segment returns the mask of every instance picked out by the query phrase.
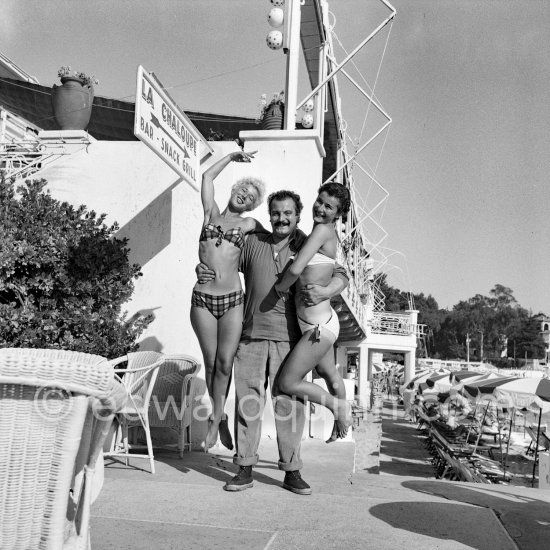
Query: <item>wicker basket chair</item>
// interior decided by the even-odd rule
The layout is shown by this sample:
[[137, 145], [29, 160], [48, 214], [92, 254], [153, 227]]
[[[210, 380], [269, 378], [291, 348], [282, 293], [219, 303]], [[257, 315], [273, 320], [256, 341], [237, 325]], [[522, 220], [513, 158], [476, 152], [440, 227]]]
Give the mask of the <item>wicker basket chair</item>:
[[0, 546], [1, 550], [36, 549], [57, 550], [84, 549], [89, 547], [89, 519], [95, 467], [115, 412], [123, 406], [127, 398], [126, 389], [113, 377], [112, 368], [106, 359], [96, 355], [58, 350], [2, 348], [0, 352]]
[[152, 394], [152, 402], [149, 408], [149, 426], [155, 428], [170, 428], [176, 431], [178, 435], [177, 448], [181, 459], [186, 446], [191, 451], [191, 444], [192, 408], [194, 396], [194, 381], [201, 367], [200, 362], [194, 357], [187, 355], [166, 355], [165, 360], [159, 372]]

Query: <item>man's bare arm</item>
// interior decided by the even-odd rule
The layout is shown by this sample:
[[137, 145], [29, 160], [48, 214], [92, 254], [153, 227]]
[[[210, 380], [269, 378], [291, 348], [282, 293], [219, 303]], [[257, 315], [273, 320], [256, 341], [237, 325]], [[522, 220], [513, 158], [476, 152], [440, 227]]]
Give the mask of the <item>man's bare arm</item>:
[[329, 300], [333, 297], [338, 295], [349, 285], [349, 278], [344, 268], [337, 263], [331, 280], [328, 285], [324, 286], [315, 284], [307, 284], [301, 291], [301, 297], [306, 306], [316, 305], [322, 301]]
[[215, 276], [215, 272], [213, 270], [209, 269], [207, 265], [203, 263], [198, 263], [195, 269], [196, 274], [199, 284], [203, 284], [208, 282], [214, 280]]

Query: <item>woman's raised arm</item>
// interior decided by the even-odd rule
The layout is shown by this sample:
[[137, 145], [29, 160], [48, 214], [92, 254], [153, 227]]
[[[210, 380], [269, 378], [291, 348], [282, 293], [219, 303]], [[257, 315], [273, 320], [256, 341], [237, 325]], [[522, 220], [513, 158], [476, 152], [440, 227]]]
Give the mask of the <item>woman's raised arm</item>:
[[213, 183], [215, 179], [231, 161], [242, 162], [250, 162], [256, 151], [248, 153], [241, 151], [237, 151], [224, 156], [205, 171], [202, 177], [201, 196], [204, 214], [205, 224], [213, 217], [219, 216], [219, 208], [214, 198], [214, 187]]

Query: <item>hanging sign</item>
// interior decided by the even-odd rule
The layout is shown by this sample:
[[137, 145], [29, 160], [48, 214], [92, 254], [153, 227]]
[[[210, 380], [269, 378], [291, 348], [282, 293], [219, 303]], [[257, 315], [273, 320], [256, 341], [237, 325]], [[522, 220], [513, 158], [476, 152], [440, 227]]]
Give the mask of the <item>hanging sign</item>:
[[197, 191], [200, 187], [200, 160], [208, 153], [214, 152], [211, 147], [191, 121], [179, 108], [166, 92], [160, 83], [152, 73], [148, 73], [143, 67], [139, 65], [137, 75], [137, 86], [135, 106], [134, 135], [147, 145]]

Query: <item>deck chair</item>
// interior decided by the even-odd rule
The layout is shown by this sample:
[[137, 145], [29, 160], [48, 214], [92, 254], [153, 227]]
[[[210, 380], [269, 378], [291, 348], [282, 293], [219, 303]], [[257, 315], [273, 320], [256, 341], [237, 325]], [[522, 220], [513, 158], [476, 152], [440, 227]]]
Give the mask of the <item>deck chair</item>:
[[[529, 436], [531, 440], [528, 447], [526, 451], [526, 455], [535, 454], [535, 449], [537, 442], [537, 429], [529, 426], [525, 426], [525, 431]], [[539, 434], [538, 448], [537, 453], [547, 451], [550, 449], [550, 440], [546, 434], [541, 430]]]
[[33, 549], [68, 550], [89, 548], [89, 522], [92, 493], [99, 490], [94, 485], [95, 467], [115, 412], [121, 409], [127, 398], [126, 389], [113, 377], [112, 368], [106, 359], [97, 355], [57, 350], [0, 348], [0, 549], [5, 550]]
[[155, 382], [148, 414], [150, 428], [170, 428], [178, 433], [177, 448], [181, 459], [185, 448], [191, 451], [191, 443], [192, 409], [194, 394], [194, 382], [201, 367], [200, 362], [192, 356], [186, 355], [166, 355]]
[[[165, 359], [162, 353], [151, 351], [142, 351], [134, 352], [110, 361], [113, 371], [117, 375], [128, 392], [129, 398], [125, 407], [117, 414], [118, 432], [116, 439], [110, 450], [104, 452], [104, 457], [123, 457], [127, 466], [130, 458], [149, 458], [151, 474], [155, 474], [154, 456], [149, 423], [149, 406], [152, 393], [157, 377], [159, 369]], [[147, 454], [129, 453], [132, 449], [144, 446], [136, 443], [136, 437], [129, 441], [129, 431], [133, 428], [143, 428], [146, 440]], [[116, 368], [123, 363], [127, 363], [124, 368]]]

